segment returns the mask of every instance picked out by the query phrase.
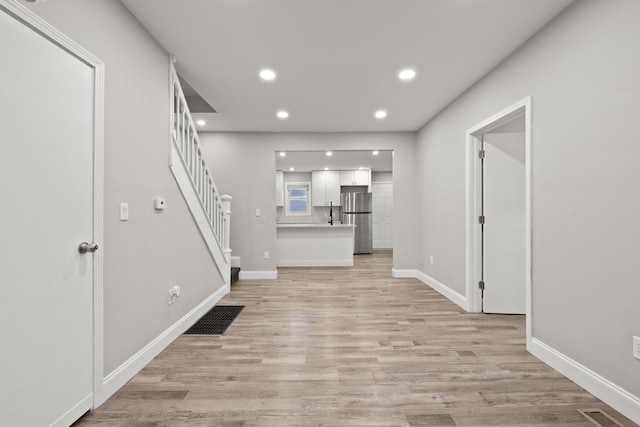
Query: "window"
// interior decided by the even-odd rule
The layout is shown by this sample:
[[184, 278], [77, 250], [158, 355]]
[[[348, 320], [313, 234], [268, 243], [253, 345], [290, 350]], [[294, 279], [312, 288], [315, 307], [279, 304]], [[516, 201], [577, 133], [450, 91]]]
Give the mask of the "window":
[[290, 182], [286, 184], [286, 215], [310, 215], [310, 182], [303, 183]]

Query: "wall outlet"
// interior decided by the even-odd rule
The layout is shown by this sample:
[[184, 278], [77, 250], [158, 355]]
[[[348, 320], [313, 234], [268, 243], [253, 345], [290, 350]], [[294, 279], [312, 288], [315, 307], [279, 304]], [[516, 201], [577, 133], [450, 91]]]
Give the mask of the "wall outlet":
[[640, 360], [640, 337], [634, 336], [633, 337], [633, 357]]
[[255, 214], [256, 217], [260, 217], [261, 215], [261, 211], [260, 209], [256, 209]]
[[265, 260], [269, 259], [270, 255], [268, 251], [265, 251], [263, 255], [263, 257]]
[[434, 263], [434, 258], [431, 254], [430, 259], [430, 264], [433, 265]]
[[154, 198], [154, 209], [157, 210], [164, 210], [166, 206], [166, 200], [165, 198], [157, 197], [158, 198]]
[[180, 286], [175, 285], [168, 291], [169, 295], [169, 305], [172, 305], [180, 295], [181, 290]]

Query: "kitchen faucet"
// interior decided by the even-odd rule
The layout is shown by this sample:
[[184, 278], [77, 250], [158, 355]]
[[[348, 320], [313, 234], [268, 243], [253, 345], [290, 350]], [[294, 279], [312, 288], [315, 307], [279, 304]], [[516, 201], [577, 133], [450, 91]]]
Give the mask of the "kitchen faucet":
[[333, 219], [332, 204], [332, 200], [330, 203], [330, 210], [329, 217], [329, 221], [328, 221], [330, 225], [333, 225]]

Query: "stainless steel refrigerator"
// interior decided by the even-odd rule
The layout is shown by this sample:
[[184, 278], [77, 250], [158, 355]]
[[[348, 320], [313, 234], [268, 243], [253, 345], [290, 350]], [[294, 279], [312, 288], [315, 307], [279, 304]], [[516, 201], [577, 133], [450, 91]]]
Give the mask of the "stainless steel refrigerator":
[[341, 222], [344, 224], [351, 224], [356, 225], [354, 232], [354, 254], [368, 254], [372, 253], [372, 193], [350, 192], [343, 192], [341, 195]]

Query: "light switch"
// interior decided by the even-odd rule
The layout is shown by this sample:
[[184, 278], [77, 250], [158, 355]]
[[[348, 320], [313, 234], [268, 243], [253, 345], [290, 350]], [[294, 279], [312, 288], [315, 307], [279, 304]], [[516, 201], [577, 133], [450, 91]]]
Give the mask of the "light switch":
[[256, 217], [260, 217], [261, 215], [261, 211], [260, 209], [256, 209], [255, 213]]
[[120, 203], [120, 221], [128, 221], [129, 219], [129, 208], [128, 203]]

